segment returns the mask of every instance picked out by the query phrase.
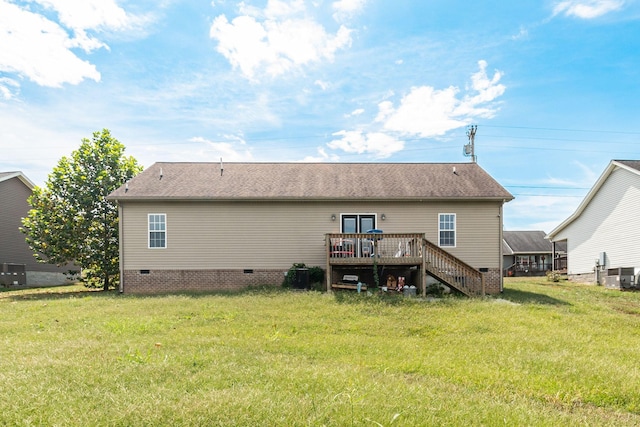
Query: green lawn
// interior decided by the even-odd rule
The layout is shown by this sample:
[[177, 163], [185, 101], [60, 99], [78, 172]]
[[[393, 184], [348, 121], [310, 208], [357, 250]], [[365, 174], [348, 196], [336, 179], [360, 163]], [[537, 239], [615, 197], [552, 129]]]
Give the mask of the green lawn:
[[275, 291], [253, 291], [240, 294], [152, 296], [145, 297], [86, 291], [83, 287], [0, 291], [0, 425], [32, 426], [106, 425], [304, 426], [557, 425], [640, 425], [640, 294], [566, 283], [552, 283], [543, 278], [535, 280], [510, 279], [502, 296], [483, 299], [449, 298], [436, 301], [358, 295], [353, 293], [328, 294]]

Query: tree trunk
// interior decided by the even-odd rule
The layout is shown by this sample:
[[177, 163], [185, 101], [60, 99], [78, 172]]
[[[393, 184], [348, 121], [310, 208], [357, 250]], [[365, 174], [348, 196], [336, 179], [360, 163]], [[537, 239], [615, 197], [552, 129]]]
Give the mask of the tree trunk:
[[104, 280], [104, 284], [103, 289], [104, 291], [108, 291], [109, 289], [109, 274], [105, 272]]

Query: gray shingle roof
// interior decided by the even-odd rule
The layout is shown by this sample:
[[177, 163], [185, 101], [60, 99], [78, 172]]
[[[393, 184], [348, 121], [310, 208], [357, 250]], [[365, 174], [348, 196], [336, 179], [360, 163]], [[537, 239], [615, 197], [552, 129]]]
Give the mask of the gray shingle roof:
[[224, 163], [222, 174], [220, 163], [159, 163], [154, 164], [113, 193], [108, 198], [122, 200], [247, 200], [262, 199], [279, 200], [296, 199], [319, 200], [343, 200], [363, 199], [374, 200], [483, 199], [512, 200], [513, 196], [475, 163]]
[[640, 160], [617, 160], [615, 161], [624, 165], [637, 170], [640, 171]]
[[[508, 246], [509, 252], [513, 254], [522, 253], [550, 253], [552, 250], [552, 244], [549, 240], [545, 239], [546, 233], [543, 231], [503, 231], [503, 237], [504, 243]], [[506, 250], [504, 254], [509, 254]]]

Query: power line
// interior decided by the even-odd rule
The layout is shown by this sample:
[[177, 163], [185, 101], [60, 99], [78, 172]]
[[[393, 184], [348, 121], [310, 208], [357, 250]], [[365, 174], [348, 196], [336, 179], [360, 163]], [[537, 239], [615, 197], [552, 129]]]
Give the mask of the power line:
[[541, 128], [537, 127], [515, 126], [489, 125], [482, 125], [482, 127], [495, 128], [517, 129], [534, 130], [555, 131], [572, 132], [595, 133], [610, 133], [619, 134], [636, 135], [640, 135], [640, 132], [624, 131], [600, 130], [578, 129], [556, 128]]
[[523, 196], [532, 197], [550, 197], [561, 198], [559, 197], [566, 198], [564, 197], [573, 198], [580, 198], [580, 199], [584, 198], [584, 195], [580, 195], [554, 194], [537, 194], [515, 193], [511, 193], [513, 194], [511, 195], [525, 197]]
[[589, 187], [566, 187], [544, 186], [540, 186], [518, 185], [503, 185], [504, 187], [511, 188], [515, 188], [536, 189], [552, 189], [573, 190], [587, 190], [591, 188]]

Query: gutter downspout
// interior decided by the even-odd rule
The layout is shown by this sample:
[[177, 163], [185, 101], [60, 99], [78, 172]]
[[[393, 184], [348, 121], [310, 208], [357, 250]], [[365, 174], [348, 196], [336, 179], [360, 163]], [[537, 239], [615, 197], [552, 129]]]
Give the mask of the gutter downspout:
[[120, 275], [119, 292], [121, 295], [124, 291], [124, 242], [123, 223], [124, 218], [122, 205], [116, 200], [118, 207], [119, 219], [118, 223], [119, 227], [119, 259]]
[[499, 217], [499, 265], [500, 289], [500, 294], [504, 291], [503, 262], [503, 243], [502, 245], [503, 239], [503, 208], [505, 201], [504, 198], [501, 205], [500, 205], [498, 218]]

